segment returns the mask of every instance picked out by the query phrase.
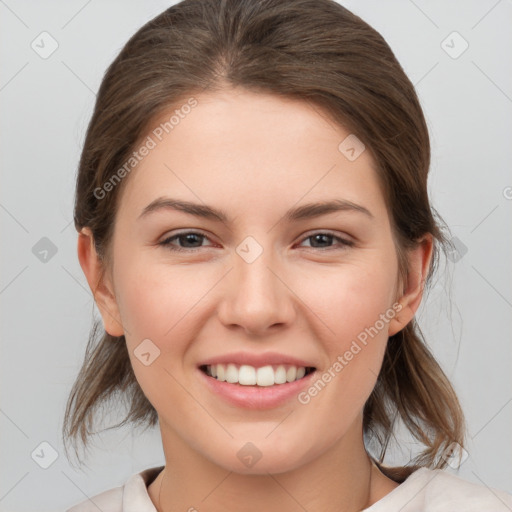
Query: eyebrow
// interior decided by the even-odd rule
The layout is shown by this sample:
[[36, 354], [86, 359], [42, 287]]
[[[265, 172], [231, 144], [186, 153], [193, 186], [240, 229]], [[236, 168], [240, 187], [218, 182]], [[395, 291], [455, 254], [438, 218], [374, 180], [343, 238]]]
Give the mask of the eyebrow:
[[[224, 223], [229, 223], [229, 217], [225, 211], [211, 207], [207, 205], [165, 197], [159, 197], [146, 206], [139, 215], [138, 220], [147, 216], [152, 212], [164, 210], [177, 210], [188, 214], [207, 219]], [[336, 200], [306, 204], [289, 210], [284, 214], [284, 219], [289, 222], [313, 218], [332, 213], [341, 211], [350, 212], [359, 212], [372, 219], [374, 218], [373, 214], [366, 208], [350, 201], [342, 199], [334, 199]]]

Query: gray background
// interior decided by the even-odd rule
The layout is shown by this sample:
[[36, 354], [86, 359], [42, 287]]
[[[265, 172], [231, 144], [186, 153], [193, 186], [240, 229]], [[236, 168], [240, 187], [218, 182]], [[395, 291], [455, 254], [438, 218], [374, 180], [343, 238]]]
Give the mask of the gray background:
[[[126, 429], [108, 432], [97, 440], [83, 471], [76, 471], [65, 458], [59, 437], [65, 402], [83, 355], [93, 315], [99, 317], [76, 255], [77, 236], [72, 223], [74, 180], [84, 135], [103, 72], [129, 37], [143, 24], [171, 4], [163, 1], [36, 1], [0, 0], [0, 26], [1, 178], [0, 219], [2, 242], [0, 287], [1, 323], [1, 448], [0, 511], [60, 511], [103, 490], [122, 484], [131, 474], [164, 463], [158, 429], [142, 434]], [[512, 492], [512, 478], [511, 293], [512, 125], [512, 1], [457, 1], [354, 0], [341, 2], [382, 33], [418, 90], [432, 136], [432, 164], [430, 186], [433, 203], [449, 225], [460, 249], [431, 292], [418, 317], [428, 340], [459, 394], [469, 424], [469, 456], [457, 473], [468, 480]], [[47, 59], [36, 53], [51, 49], [52, 40], [41, 32], [47, 31], [59, 46]], [[50, 443], [58, 458], [45, 470], [39, 464], [50, 463], [51, 449], [41, 443]], [[53, 246], [45, 260], [41, 261], [41, 250]], [[458, 56], [466, 40], [470, 47]]]

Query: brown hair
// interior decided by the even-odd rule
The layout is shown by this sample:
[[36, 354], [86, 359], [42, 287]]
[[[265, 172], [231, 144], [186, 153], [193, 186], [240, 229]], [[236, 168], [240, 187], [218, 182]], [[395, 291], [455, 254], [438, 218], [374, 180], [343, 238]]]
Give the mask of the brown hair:
[[[230, 86], [309, 102], [360, 138], [374, 158], [393, 226], [402, 283], [407, 274], [407, 252], [427, 232], [434, 236], [434, 255], [427, 279], [428, 286], [447, 240], [435, 211], [428, 202], [427, 179], [430, 163], [429, 134], [416, 91], [386, 42], [376, 30], [333, 0], [184, 0], [155, 17], [134, 34], [106, 71], [98, 93], [94, 112], [88, 128], [77, 175], [74, 220], [77, 231], [89, 226], [105, 272], [111, 263], [109, 252], [119, 198], [128, 177], [98, 200], [97, 192], [129, 158], [153, 120], [184, 99], [203, 90], [214, 91]], [[406, 467], [382, 468], [393, 480], [402, 481], [419, 466], [442, 468], [447, 464], [442, 454], [453, 441], [464, 447], [465, 420], [452, 385], [425, 344], [414, 319], [404, 329], [389, 338], [380, 375], [363, 411], [363, 432], [378, 444], [378, 460], [381, 464], [399, 419], [426, 448]], [[130, 422], [153, 427], [158, 421], [157, 413], [138, 385], [130, 363], [124, 336], [114, 338], [94, 323], [83, 365], [70, 393], [64, 417], [63, 438], [76, 443], [78, 436], [86, 447], [98, 407], [119, 397], [127, 401], [128, 413], [115, 428]]]

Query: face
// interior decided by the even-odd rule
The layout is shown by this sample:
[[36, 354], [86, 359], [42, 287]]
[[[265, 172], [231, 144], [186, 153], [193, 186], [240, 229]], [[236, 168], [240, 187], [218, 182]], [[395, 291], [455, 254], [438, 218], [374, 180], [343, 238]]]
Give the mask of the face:
[[[363, 407], [375, 384], [389, 335], [400, 329], [397, 319], [403, 306], [397, 303], [398, 262], [388, 213], [370, 152], [365, 149], [356, 159], [342, 142], [351, 134], [307, 103], [239, 90], [195, 95], [196, 104], [168, 131], [150, 131], [144, 140], [150, 148], [126, 180], [116, 218], [112, 249], [113, 264], [110, 282], [115, 299], [103, 321], [110, 334], [125, 335], [134, 372], [143, 391], [158, 413], [164, 442], [189, 449], [193, 453], [230, 471], [251, 473], [282, 472], [296, 468], [335, 448], [350, 435], [360, 436]], [[172, 116], [174, 109], [154, 122], [155, 129]], [[338, 207], [329, 209], [308, 205], [329, 203]], [[147, 206], [165, 198], [168, 205]], [[262, 455], [256, 465], [250, 461]]]

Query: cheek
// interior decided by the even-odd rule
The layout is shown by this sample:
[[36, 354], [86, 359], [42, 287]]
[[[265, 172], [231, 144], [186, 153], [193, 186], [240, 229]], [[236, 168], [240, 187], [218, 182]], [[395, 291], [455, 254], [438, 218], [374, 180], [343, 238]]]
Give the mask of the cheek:
[[[169, 265], [157, 264], [146, 259], [129, 259], [122, 256], [117, 260], [116, 292], [122, 322], [125, 327], [128, 345], [133, 349], [144, 339], [152, 339], [162, 352], [171, 352], [176, 355], [180, 351], [185, 351], [186, 340], [193, 337], [192, 329], [193, 319], [211, 313], [216, 307], [206, 297], [223, 274], [222, 269], [209, 269], [207, 264], [201, 268], [196, 265]], [[295, 319], [300, 324], [306, 323], [323, 345], [339, 352], [365, 329], [375, 324], [379, 316], [391, 308], [396, 272], [389, 271], [397, 264], [392, 252], [380, 250], [378, 254], [369, 254], [359, 261], [341, 265], [337, 268], [319, 265], [306, 271], [291, 270], [286, 281], [294, 283], [293, 294], [287, 300], [296, 300], [293, 295], [297, 295], [304, 307], [299, 307], [304, 317]]]
[[377, 323], [377, 328], [383, 332], [382, 337], [387, 338], [387, 327], [389, 323], [389, 319], [382, 324], [380, 320], [386, 312], [391, 316], [397, 273], [389, 270], [394, 268], [392, 264], [384, 262], [368, 265], [364, 263], [343, 265], [335, 272], [318, 273], [310, 278], [303, 280], [301, 289], [298, 293], [304, 301], [321, 321], [315, 321], [317, 325], [322, 326], [323, 339], [328, 341], [330, 350], [343, 350], [366, 329]]
[[196, 308], [201, 297], [209, 289], [205, 284], [191, 278], [192, 272], [188, 270], [161, 265], [150, 264], [146, 261], [134, 262], [127, 266], [118, 265], [118, 284], [116, 288], [119, 309], [125, 332], [126, 343], [135, 376], [145, 395], [157, 410], [162, 409], [162, 396], [177, 406], [186, 406], [182, 403], [183, 391], [179, 385], [189, 343], [194, 336], [192, 324], [195, 318]]
[[176, 339], [175, 333], [187, 322], [187, 315], [198, 301], [205, 288], [204, 284], [198, 284], [190, 270], [157, 264], [142, 260], [118, 268], [118, 279], [120, 286], [115, 287], [118, 294], [118, 304], [122, 321], [128, 332], [127, 339], [133, 346], [146, 338], [152, 339], [161, 344], [164, 339]]
[[394, 276], [377, 268], [371, 271], [367, 267], [358, 269], [352, 268], [338, 273], [335, 279], [332, 275], [327, 284], [317, 296], [309, 295], [310, 303], [317, 306], [312, 308], [328, 328], [322, 328], [320, 334], [315, 333], [320, 340], [327, 356], [326, 366], [321, 369], [309, 388], [299, 395], [298, 399], [313, 424], [311, 428], [324, 429], [325, 417], [334, 420], [335, 428], [328, 434], [335, 437], [346, 431], [362, 410], [365, 403], [374, 388], [382, 363], [388, 337], [388, 325], [395, 312], [392, 306]]
[[388, 330], [390, 321], [396, 314], [393, 303], [397, 273], [394, 252], [380, 253], [381, 260], [373, 259], [371, 264], [361, 261], [357, 264], [345, 265], [336, 272], [329, 272], [322, 277], [317, 275], [315, 283], [305, 281], [302, 290], [304, 301], [321, 321], [315, 322], [319, 329], [315, 334], [327, 356], [326, 367], [319, 372], [318, 379], [302, 398], [302, 404], [310, 403], [320, 415], [327, 414], [330, 407], [335, 406], [348, 413], [350, 420], [360, 410], [374, 387], [380, 369], [388, 338]]
[[[191, 325], [196, 318], [194, 307], [208, 289], [206, 285], [190, 279], [191, 273], [180, 269], [157, 265], [146, 264], [118, 267], [119, 275], [138, 276], [120, 280], [121, 285], [116, 288], [121, 299], [118, 303], [123, 326], [127, 326], [125, 336], [131, 364], [136, 378], [145, 395], [158, 412], [166, 409], [165, 403], [173, 404], [173, 408], [184, 410], [190, 407], [190, 400], [181, 387], [183, 368], [188, 347], [194, 335]], [[143, 354], [149, 354], [145, 360]]]

